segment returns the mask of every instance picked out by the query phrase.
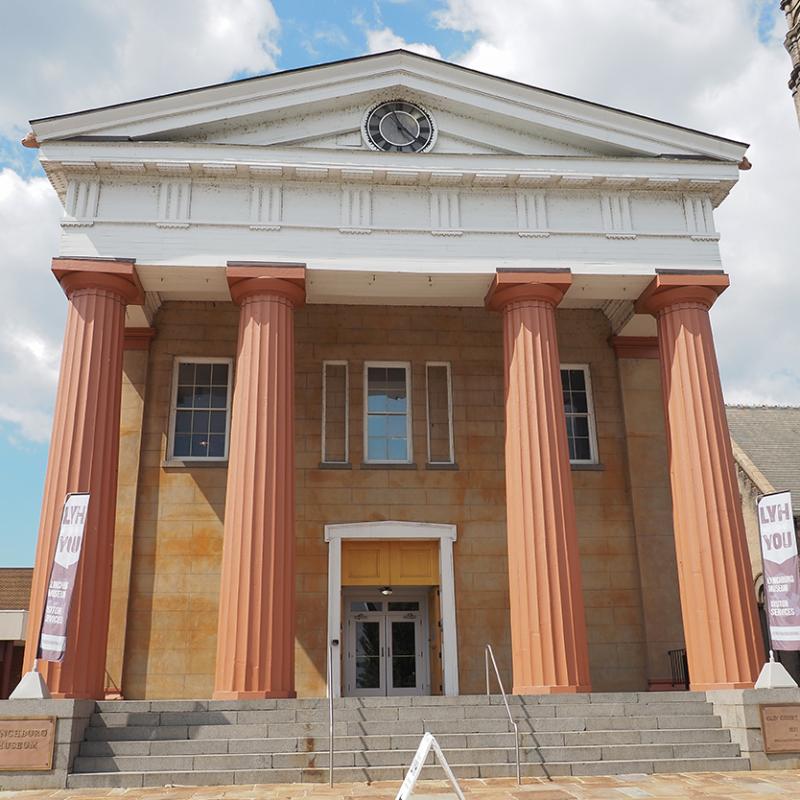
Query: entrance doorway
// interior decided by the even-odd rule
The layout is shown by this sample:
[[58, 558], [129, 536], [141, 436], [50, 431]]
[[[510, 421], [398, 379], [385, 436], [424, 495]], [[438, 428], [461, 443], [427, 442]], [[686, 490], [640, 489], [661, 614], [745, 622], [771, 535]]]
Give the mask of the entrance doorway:
[[345, 595], [345, 671], [344, 694], [348, 696], [397, 696], [430, 694], [430, 673], [428, 659], [428, 617], [426, 592], [405, 590], [385, 596], [378, 591]]

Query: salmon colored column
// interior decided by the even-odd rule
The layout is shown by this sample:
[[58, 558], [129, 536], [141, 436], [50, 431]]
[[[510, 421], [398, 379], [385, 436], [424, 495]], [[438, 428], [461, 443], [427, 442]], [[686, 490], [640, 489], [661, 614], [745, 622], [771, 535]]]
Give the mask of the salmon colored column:
[[216, 672], [214, 697], [218, 699], [294, 698], [295, 589], [294, 542], [295, 491], [294, 456], [294, 356], [293, 309], [304, 302], [305, 271], [303, 266], [230, 265], [227, 272], [232, 298], [241, 308], [230, 440], [219, 614]]
[[570, 469], [554, 310], [571, 284], [570, 273], [498, 272], [486, 300], [489, 307], [503, 312], [506, 402], [506, 433], [505, 448], [510, 610], [514, 694], [583, 692], [590, 690], [588, 651], [572, 482]]
[[83, 546], [71, 605], [65, 657], [62, 663], [40, 662], [39, 667], [53, 697], [99, 699], [104, 697], [106, 647], [109, 619], [116, 504], [124, 323], [126, 303], [143, 303], [143, 294], [131, 260], [53, 259], [53, 270], [68, 298], [68, 311], [33, 577], [24, 669], [30, 669], [36, 654], [49, 575], [65, 496], [70, 492], [90, 492]]
[[725, 274], [693, 275], [667, 274], [656, 277], [637, 303], [636, 311], [656, 315], [668, 438], [675, 538], [682, 610], [691, 689], [699, 690], [753, 687], [763, 661], [763, 650], [757, 617], [741, 506], [709, 314], [710, 307], [730, 282]]

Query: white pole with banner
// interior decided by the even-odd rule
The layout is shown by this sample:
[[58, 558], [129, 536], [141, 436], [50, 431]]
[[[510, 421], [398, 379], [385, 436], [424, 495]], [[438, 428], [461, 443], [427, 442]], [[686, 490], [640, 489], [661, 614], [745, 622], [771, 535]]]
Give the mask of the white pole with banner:
[[755, 688], [793, 687], [797, 685], [782, 665], [774, 660], [773, 650], [800, 650], [800, 561], [795, 530], [791, 494], [788, 490], [760, 496], [756, 504], [759, 529], [759, 541], [763, 567], [764, 601], [770, 650], [769, 659], [762, 670]]
[[58, 662], [62, 662], [68, 646], [67, 632], [70, 608], [82, 550], [89, 499], [89, 493], [69, 493], [65, 500], [49, 578], [36, 654], [32, 671], [25, 674], [9, 699], [38, 698], [49, 698], [49, 692], [43, 679], [37, 668], [37, 659]]

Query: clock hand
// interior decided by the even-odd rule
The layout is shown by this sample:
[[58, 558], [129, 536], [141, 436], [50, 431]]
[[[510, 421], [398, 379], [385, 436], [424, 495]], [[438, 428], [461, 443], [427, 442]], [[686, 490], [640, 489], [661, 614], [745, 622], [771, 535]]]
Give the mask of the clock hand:
[[393, 111], [392, 114], [397, 125], [409, 138], [411, 142], [417, 137], [409, 131], [403, 124], [399, 119], [396, 111]]

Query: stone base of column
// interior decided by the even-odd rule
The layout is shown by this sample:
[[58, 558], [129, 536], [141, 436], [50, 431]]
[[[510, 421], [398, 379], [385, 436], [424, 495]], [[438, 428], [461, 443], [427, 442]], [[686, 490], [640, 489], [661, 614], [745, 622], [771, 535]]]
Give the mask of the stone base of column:
[[250, 700], [273, 699], [293, 699], [297, 697], [296, 692], [287, 692], [243, 691], [213, 691], [212, 700]]
[[560, 694], [573, 694], [590, 692], [592, 687], [588, 684], [575, 686], [553, 685], [513, 686], [511, 694], [518, 695]]

